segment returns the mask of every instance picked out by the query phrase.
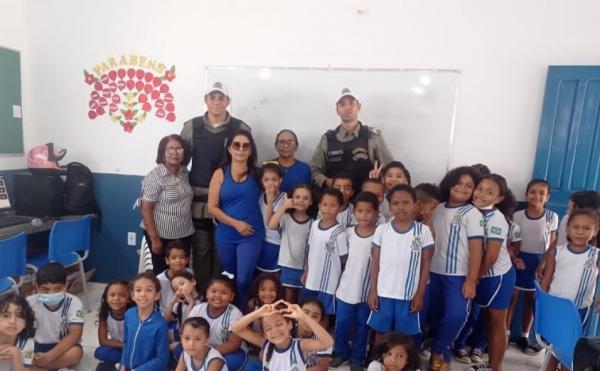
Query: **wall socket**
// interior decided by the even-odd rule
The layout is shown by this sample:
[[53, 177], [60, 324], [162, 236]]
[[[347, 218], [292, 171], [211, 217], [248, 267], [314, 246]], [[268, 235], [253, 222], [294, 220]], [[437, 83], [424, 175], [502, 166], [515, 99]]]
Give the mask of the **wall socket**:
[[127, 237], [127, 242], [129, 246], [135, 246], [136, 244], [136, 233], [134, 232], [128, 232]]

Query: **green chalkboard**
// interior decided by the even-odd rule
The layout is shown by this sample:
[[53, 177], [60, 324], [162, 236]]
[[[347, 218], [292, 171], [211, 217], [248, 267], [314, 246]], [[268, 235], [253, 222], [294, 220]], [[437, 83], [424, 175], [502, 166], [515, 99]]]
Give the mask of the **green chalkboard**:
[[23, 154], [23, 128], [21, 114], [21, 89], [20, 66], [20, 53], [16, 51], [0, 47], [0, 154]]

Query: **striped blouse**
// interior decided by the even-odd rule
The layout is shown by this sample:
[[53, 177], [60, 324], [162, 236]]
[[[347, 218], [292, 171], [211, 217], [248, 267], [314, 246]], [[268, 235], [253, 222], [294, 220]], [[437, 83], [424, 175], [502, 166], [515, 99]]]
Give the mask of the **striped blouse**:
[[[185, 237], [191, 235], [195, 231], [192, 220], [191, 207], [193, 196], [193, 192], [189, 182], [189, 171], [182, 166], [178, 176], [171, 175], [164, 164], [160, 164], [151, 171], [144, 179], [142, 183], [141, 200], [143, 201], [155, 203], [154, 218], [157, 230], [160, 237], [166, 239], [175, 239]], [[142, 219], [141, 227], [145, 229]]]

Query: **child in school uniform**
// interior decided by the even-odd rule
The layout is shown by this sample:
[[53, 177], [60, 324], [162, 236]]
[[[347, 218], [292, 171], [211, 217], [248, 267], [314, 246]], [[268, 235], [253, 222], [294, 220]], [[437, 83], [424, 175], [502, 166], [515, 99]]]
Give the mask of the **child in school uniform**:
[[11, 293], [0, 296], [0, 371], [25, 371], [31, 369], [25, 366], [25, 363], [29, 364], [31, 360], [31, 353], [23, 350], [27, 340], [33, 337], [35, 332], [34, 323], [35, 322], [33, 310], [24, 297]]
[[165, 261], [168, 268], [156, 277], [159, 281], [161, 286], [159, 307], [162, 315], [164, 316], [171, 301], [172, 301], [174, 294], [170, 280], [175, 273], [186, 270], [191, 273], [193, 273], [191, 269], [188, 268], [190, 249], [188, 244], [181, 240], [174, 240], [167, 244], [165, 251]]
[[[557, 246], [554, 254], [549, 254], [543, 274], [541, 286], [552, 295], [572, 300], [578, 309], [580, 315], [584, 333], [593, 309], [597, 278], [600, 267], [599, 250], [594, 246], [590, 245], [590, 241], [594, 238], [600, 225], [600, 217], [597, 211], [589, 209], [576, 209], [570, 215], [566, 228], [568, 243]], [[558, 361], [553, 356], [546, 370], [556, 370]], [[566, 365], [562, 365], [562, 370], [568, 370]]]
[[545, 208], [550, 196], [550, 186], [548, 182], [542, 179], [532, 179], [526, 187], [526, 193], [527, 209], [514, 212], [513, 222], [519, 225], [521, 233], [521, 246], [515, 259], [515, 265], [524, 269], [516, 269], [516, 282], [511, 305], [509, 312], [514, 316], [514, 308], [519, 300], [520, 294], [524, 292], [524, 304], [523, 308], [521, 334], [517, 341], [518, 348], [526, 354], [537, 354], [543, 349], [538, 343], [529, 341], [529, 334], [533, 321], [533, 307], [535, 299], [535, 288], [534, 284], [536, 269], [547, 249], [555, 243], [559, 220], [558, 215], [554, 212]]
[[124, 317], [125, 313], [132, 305], [130, 294], [127, 282], [119, 280], [113, 280], [107, 284], [102, 296], [99, 312], [98, 338], [100, 346], [95, 351], [95, 357], [104, 363], [113, 365], [119, 362], [122, 355], [124, 331]]
[[169, 337], [169, 348], [176, 361], [180, 358], [182, 349], [179, 335], [182, 327], [182, 323], [186, 320], [193, 307], [202, 302], [202, 296], [198, 293], [196, 281], [193, 274], [185, 270], [174, 273], [171, 277], [170, 283], [174, 294], [165, 311], [164, 319], [171, 323]]
[[265, 235], [263, 243], [256, 267], [260, 272], [279, 272], [278, 262], [281, 240], [280, 232], [278, 228], [273, 229], [269, 228], [269, 222], [275, 211], [284, 201], [286, 194], [280, 191], [283, 173], [281, 168], [276, 161], [266, 161], [262, 166], [260, 176], [263, 192], [260, 197], [259, 204], [265, 227]]
[[429, 298], [430, 298], [429, 315], [433, 337], [430, 370], [448, 370], [451, 356], [451, 346], [467, 319], [471, 301], [475, 296], [482, 256], [482, 243], [484, 236], [482, 213], [469, 203], [480, 177], [479, 173], [471, 167], [465, 166], [450, 170], [440, 182], [441, 202], [433, 212], [433, 223], [435, 234], [435, 248], [431, 265]]
[[334, 357], [331, 362], [331, 366], [335, 368], [350, 361], [353, 369], [359, 369], [365, 361], [368, 337], [368, 330], [367, 321], [370, 311], [367, 301], [370, 287], [369, 271], [371, 258], [371, 245], [376, 226], [375, 221], [379, 211], [379, 204], [375, 195], [369, 192], [361, 192], [354, 199], [353, 213], [357, 224], [347, 229], [348, 241], [348, 258], [336, 294], [336, 311]]
[[413, 337], [419, 347], [421, 332], [419, 314], [422, 308], [432, 255], [434, 243], [432, 235], [428, 227], [414, 220], [416, 196], [414, 190], [409, 185], [401, 184], [393, 187], [387, 195], [390, 209], [394, 216], [390, 221], [378, 227], [373, 238], [372, 260], [370, 272], [371, 278], [371, 286], [369, 296], [369, 304], [371, 311], [367, 324], [376, 331], [375, 343], [380, 344], [384, 334], [391, 331], [400, 332]]
[[272, 229], [277, 229], [281, 230], [281, 243], [279, 253], [278, 261], [281, 271], [280, 279], [284, 289], [286, 302], [297, 303], [299, 290], [304, 286], [300, 280], [304, 270], [304, 266], [307, 250], [307, 243], [313, 219], [309, 214], [309, 209], [313, 202], [312, 192], [310, 186], [306, 184], [298, 184], [292, 189], [291, 198], [285, 197], [284, 202], [277, 208], [270, 221], [268, 227]]
[[189, 313], [188, 318], [197, 317], [202, 317], [210, 324], [209, 345], [214, 348], [224, 357], [228, 369], [232, 371], [243, 369], [247, 356], [247, 348], [238, 335], [232, 333], [231, 326], [243, 316], [241, 312], [233, 303], [235, 296], [235, 286], [232, 274], [230, 278], [230, 273], [224, 272], [222, 274], [212, 279], [209, 283], [206, 292], [206, 301], [195, 306]]
[[335, 315], [335, 300], [334, 296], [338, 286], [348, 252], [347, 235], [345, 231], [338, 223], [336, 218], [344, 202], [343, 194], [337, 189], [327, 188], [322, 191], [319, 209], [322, 218], [312, 225], [308, 242], [308, 252], [302, 280], [305, 286], [301, 294], [301, 298], [310, 297], [316, 297], [325, 305], [327, 315]]
[[27, 297], [28, 302], [35, 314], [36, 324], [33, 366], [39, 369], [57, 369], [76, 366], [80, 361], [83, 355], [83, 351], [80, 343], [85, 319], [81, 301], [77, 297], [66, 292], [67, 274], [61, 263], [53, 262], [43, 266], [38, 270], [36, 278], [36, 294]]
[[[304, 312], [298, 304], [291, 304], [284, 301], [280, 301], [275, 304], [267, 304], [242, 318], [233, 324], [232, 330], [245, 340], [254, 345], [263, 347], [261, 361], [263, 371], [307, 371], [306, 361], [309, 354], [329, 347], [334, 343], [331, 335], [317, 322]], [[294, 327], [293, 321], [304, 323], [313, 331], [316, 339], [297, 338], [293, 337], [292, 331]], [[262, 333], [253, 332], [248, 326], [256, 320], [261, 320]]]
[[175, 371], [228, 371], [227, 365], [225, 364], [225, 360], [219, 352], [208, 344], [210, 330], [210, 326], [204, 318], [198, 317], [192, 317], [185, 320], [181, 326], [181, 334], [183, 351], [180, 357]]
[[342, 193], [344, 202], [337, 216], [337, 221], [341, 228], [345, 230], [346, 228], [355, 224], [353, 217], [351, 200], [355, 193], [353, 182], [353, 178], [351, 174], [344, 173], [340, 173], [335, 175], [332, 182], [332, 188], [339, 190]]
[[474, 302], [483, 311], [487, 324], [487, 333], [489, 362], [480, 361], [470, 369], [484, 371], [502, 369], [502, 363], [507, 344], [506, 339], [506, 315], [510, 303], [515, 282], [515, 273], [507, 247], [509, 236], [509, 224], [505, 214], [510, 214], [516, 203], [515, 199], [504, 178], [497, 174], [490, 174], [482, 178], [474, 192], [473, 203], [482, 213], [484, 217], [485, 244], [484, 253], [479, 273], [479, 282]]

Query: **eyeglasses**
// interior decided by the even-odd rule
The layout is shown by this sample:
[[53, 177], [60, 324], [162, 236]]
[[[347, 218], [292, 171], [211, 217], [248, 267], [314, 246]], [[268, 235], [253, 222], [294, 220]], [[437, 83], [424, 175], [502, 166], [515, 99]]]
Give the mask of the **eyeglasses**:
[[277, 145], [282, 146], [292, 146], [297, 144], [296, 140], [294, 139], [290, 139], [288, 140], [277, 140], [276, 143]]
[[231, 145], [231, 148], [238, 151], [240, 150], [244, 151], [248, 151], [251, 150], [251, 144], [248, 142], [242, 143], [234, 141]]
[[184, 152], [184, 148], [167, 148], [165, 152], [170, 155], [183, 154]]

